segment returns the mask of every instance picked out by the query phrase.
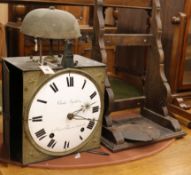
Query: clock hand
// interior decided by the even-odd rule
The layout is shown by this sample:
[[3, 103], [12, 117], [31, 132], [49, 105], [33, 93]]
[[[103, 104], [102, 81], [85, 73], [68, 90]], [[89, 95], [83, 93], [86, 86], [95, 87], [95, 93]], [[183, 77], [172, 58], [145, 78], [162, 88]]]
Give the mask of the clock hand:
[[98, 120], [84, 117], [82, 116], [71, 113], [70, 112], [67, 116], [68, 119], [70, 120], [74, 119], [79, 120], [86, 120], [93, 121], [91, 120], [98, 121]]
[[91, 120], [95, 121], [99, 121], [98, 120], [84, 117], [79, 115], [74, 115], [74, 118], [72, 119], [81, 120], [86, 120], [93, 121]]
[[82, 111], [84, 107], [82, 106], [81, 108], [73, 112], [72, 113], [72, 114], [76, 114]]
[[97, 102], [93, 102], [89, 105], [91, 106]]
[[91, 106], [97, 102], [92, 102], [94, 103], [82, 105], [81, 108], [71, 113], [73, 114], [77, 114], [82, 111], [84, 111], [90, 108], [90, 106]]

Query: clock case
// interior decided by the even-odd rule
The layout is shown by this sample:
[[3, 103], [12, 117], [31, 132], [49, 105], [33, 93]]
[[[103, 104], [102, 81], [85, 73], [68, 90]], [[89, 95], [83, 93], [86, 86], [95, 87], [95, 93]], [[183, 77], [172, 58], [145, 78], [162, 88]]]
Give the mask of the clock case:
[[[25, 124], [28, 122], [23, 122], [28, 118], [24, 113], [38, 88], [53, 75], [46, 75], [39, 69], [39, 65], [31, 60], [29, 57], [11, 57], [7, 58], [3, 61], [3, 140], [5, 152], [6, 156], [4, 157], [8, 160], [20, 163], [24, 165], [27, 164], [55, 158], [55, 156], [51, 156], [41, 152], [34, 147], [30, 140], [25, 131]], [[94, 79], [97, 83], [101, 92], [101, 99], [103, 105], [104, 103], [104, 91], [105, 69], [105, 64], [77, 55], [74, 55], [74, 62], [78, 61], [78, 65], [74, 68], [82, 70]], [[93, 133], [88, 139], [87, 144], [75, 152], [85, 151], [100, 147], [101, 133], [102, 122], [100, 122]], [[64, 68], [61, 67], [57, 67], [54, 71], [58, 71]], [[103, 109], [102, 112], [101, 118], [103, 115]]]

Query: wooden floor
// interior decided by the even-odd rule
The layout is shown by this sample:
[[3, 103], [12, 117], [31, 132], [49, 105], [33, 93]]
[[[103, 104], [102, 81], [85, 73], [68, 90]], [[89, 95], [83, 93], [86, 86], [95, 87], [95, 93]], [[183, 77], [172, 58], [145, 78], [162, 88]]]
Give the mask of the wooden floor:
[[191, 130], [183, 128], [188, 134], [184, 138], [174, 141], [168, 148], [157, 154], [143, 159], [130, 162], [116, 165], [99, 167], [95, 168], [77, 169], [57, 169], [59, 170], [51, 169], [41, 169], [24, 167], [24, 168], [13, 165], [8, 164], [0, 163], [0, 175], [80, 175], [78, 174], [85, 175], [113, 175], [191, 175]]

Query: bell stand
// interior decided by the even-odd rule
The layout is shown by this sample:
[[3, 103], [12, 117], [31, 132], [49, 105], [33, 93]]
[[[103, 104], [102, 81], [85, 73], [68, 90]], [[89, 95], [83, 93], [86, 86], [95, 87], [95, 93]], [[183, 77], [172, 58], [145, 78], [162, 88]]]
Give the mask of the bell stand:
[[[171, 117], [168, 112], [167, 105], [171, 99], [171, 91], [164, 72], [164, 56], [161, 39], [162, 29], [162, 25], [160, 17], [160, 4], [159, 0], [129, 1], [125, 4], [119, 4], [115, 7], [138, 9], [146, 10], [148, 14], [149, 33], [145, 34], [108, 34], [104, 33], [103, 0], [96, 0], [96, 5], [94, 13], [94, 33], [92, 54], [92, 58], [107, 64], [107, 54], [105, 48], [105, 39], [109, 40], [112, 44], [118, 45], [139, 46], [147, 46], [148, 50], [147, 54], [146, 69], [144, 85], [144, 96], [126, 99], [114, 99], [114, 94], [107, 76], [105, 80], [105, 112], [102, 131], [102, 143], [112, 151], [118, 151], [129, 148], [152, 143], [171, 138], [179, 138], [185, 135], [180, 126], [177, 120]], [[124, 116], [123, 119], [119, 119], [113, 120], [111, 116], [111, 112], [134, 108], [139, 106], [140, 110], [140, 114], [133, 116]], [[107, 6], [114, 7], [112, 3]]]

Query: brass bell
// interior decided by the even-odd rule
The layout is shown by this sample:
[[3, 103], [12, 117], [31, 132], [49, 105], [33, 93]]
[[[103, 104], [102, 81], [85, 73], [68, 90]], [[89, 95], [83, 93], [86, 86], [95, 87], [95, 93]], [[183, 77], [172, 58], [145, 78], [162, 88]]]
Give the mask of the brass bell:
[[52, 39], [73, 39], [78, 38], [81, 36], [79, 24], [77, 20], [71, 13], [53, 8], [46, 9], [44, 8], [39, 8], [41, 9], [37, 9], [33, 10], [26, 15], [22, 23], [21, 28], [21, 32], [22, 32], [26, 35], [31, 36], [35, 38]]

